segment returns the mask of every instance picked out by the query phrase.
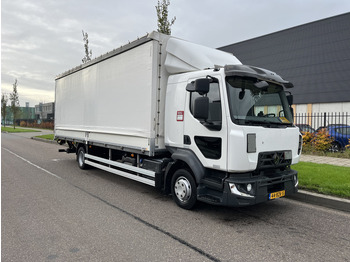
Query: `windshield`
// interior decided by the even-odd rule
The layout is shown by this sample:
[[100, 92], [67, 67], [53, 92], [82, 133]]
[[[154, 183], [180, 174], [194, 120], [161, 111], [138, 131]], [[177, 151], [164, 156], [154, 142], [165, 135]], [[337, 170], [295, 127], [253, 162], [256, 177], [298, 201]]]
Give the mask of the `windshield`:
[[234, 123], [241, 125], [249, 125], [278, 126], [292, 125], [293, 120], [285, 93], [283, 89], [283, 86], [275, 83], [260, 81], [255, 78], [232, 76], [226, 77], [226, 81], [230, 111], [231, 118]]

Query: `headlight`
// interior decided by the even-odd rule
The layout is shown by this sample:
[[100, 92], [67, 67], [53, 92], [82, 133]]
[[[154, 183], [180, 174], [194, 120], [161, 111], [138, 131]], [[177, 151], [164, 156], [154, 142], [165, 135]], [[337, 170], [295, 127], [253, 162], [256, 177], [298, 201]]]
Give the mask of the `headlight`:
[[[240, 189], [240, 185], [238, 183], [237, 185], [233, 183], [229, 183], [229, 186], [232, 194], [233, 194], [244, 197], [254, 198], [254, 196], [248, 194], [243, 192], [240, 190], [238, 189]], [[250, 190], [252, 189], [252, 185], [250, 184], [248, 184], [247, 187], [247, 192], [248, 190], [248, 185], [250, 185]]]
[[251, 184], [247, 184], [247, 190], [249, 193], [252, 189], [252, 185]]

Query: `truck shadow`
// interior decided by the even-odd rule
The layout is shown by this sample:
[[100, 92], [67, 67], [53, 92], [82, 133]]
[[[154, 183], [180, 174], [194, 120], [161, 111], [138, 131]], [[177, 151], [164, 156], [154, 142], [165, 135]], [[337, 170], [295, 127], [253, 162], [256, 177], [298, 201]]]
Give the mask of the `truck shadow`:
[[[183, 210], [174, 203], [170, 194], [167, 195], [153, 187], [116, 175], [94, 168], [87, 170], [83, 170], [79, 173], [84, 176], [90, 176], [104, 180], [105, 183], [110, 184], [127, 189], [131, 195], [135, 195], [138, 198], [146, 197], [156, 205], [164, 205], [166, 201], [167, 203], [169, 211], [174, 209], [180, 212], [189, 212], [193, 215], [204, 216], [229, 226], [246, 225], [261, 222], [271, 224], [275, 223], [276, 218], [282, 219], [292, 212], [293, 208], [289, 202], [282, 198], [251, 206], [243, 207], [225, 207], [212, 205], [198, 201], [193, 210]], [[75, 161], [76, 168], [78, 168]]]

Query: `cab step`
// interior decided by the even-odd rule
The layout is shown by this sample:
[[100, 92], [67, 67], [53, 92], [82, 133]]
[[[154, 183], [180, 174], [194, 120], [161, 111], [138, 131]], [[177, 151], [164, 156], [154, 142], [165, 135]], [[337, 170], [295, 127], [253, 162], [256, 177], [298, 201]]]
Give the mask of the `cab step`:
[[207, 203], [212, 204], [218, 204], [222, 203], [223, 200], [220, 197], [211, 195], [198, 195], [197, 198], [197, 200]]
[[201, 184], [205, 185], [206, 187], [211, 188], [213, 189], [222, 191], [223, 189], [224, 182], [224, 178], [216, 177], [205, 177], [201, 180]]

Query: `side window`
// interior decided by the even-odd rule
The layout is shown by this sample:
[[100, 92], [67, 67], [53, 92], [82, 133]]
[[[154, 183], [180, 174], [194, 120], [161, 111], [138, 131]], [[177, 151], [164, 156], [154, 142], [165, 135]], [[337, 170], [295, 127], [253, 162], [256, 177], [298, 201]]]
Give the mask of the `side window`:
[[[209, 117], [206, 122], [207, 124], [211, 125], [220, 126], [220, 130], [221, 128], [222, 115], [221, 104], [220, 93], [219, 88], [219, 84], [215, 82], [214, 82], [210, 84], [209, 92], [205, 96], [209, 97]], [[197, 98], [201, 96], [201, 95], [196, 92], [192, 92], [191, 94], [190, 105], [190, 110], [193, 114], [194, 100]]]
[[[209, 109], [208, 120], [201, 122], [201, 124], [211, 131], [220, 131], [222, 127], [222, 113], [219, 86], [217, 82], [210, 83], [209, 92], [203, 96], [208, 96], [209, 102]], [[222, 140], [220, 137], [216, 137], [214, 132], [210, 137], [206, 136], [202, 136], [198, 135], [194, 137], [195, 144], [201, 152], [205, 158], [217, 160], [221, 158], [222, 146]], [[190, 110], [193, 115], [194, 109], [194, 102], [197, 98], [201, 96], [198, 92], [192, 92], [190, 99]]]

